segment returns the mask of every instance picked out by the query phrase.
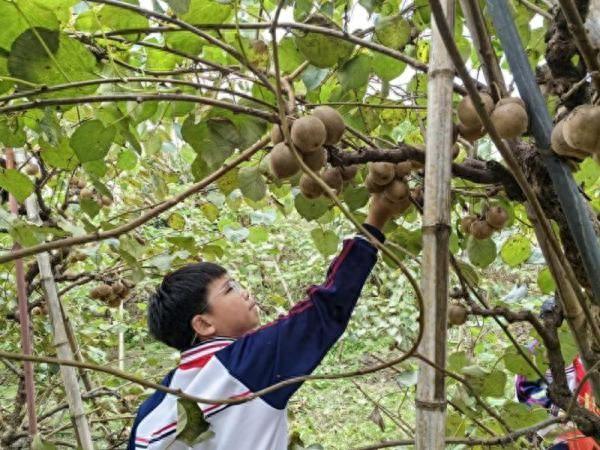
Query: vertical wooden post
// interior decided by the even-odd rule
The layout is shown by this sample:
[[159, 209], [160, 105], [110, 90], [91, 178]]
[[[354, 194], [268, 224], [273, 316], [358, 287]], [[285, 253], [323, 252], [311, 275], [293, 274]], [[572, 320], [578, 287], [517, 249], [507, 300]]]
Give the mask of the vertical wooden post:
[[[432, 21], [432, 49], [428, 74], [428, 109], [426, 143], [425, 186], [423, 224], [422, 290], [424, 299], [424, 333], [419, 350], [420, 354], [444, 368], [446, 361], [447, 311], [449, 261], [450, 207], [450, 193], [453, 132], [452, 96], [454, 68], [434, 21]], [[446, 399], [444, 374], [421, 361], [419, 369], [416, 402], [417, 413], [416, 430], [416, 448], [422, 450], [441, 450], [445, 448]], [[442, 5], [451, 27], [454, 19], [454, 0], [443, 0]]]
[[[53, 342], [59, 359], [74, 360], [73, 356], [65, 327], [60, 303], [48, 252], [41, 252], [36, 257], [39, 268], [39, 276], [44, 291], [53, 333]], [[79, 446], [84, 450], [93, 450], [93, 442], [82, 399], [76, 369], [73, 367], [61, 366], [60, 369], [71, 417], [75, 425], [76, 434]], [[25, 202], [28, 218], [32, 223], [41, 224], [37, 201], [34, 195], [30, 195]], [[17, 161], [21, 162], [25, 160], [23, 152], [19, 150], [16, 154]]]
[[[30, 331], [31, 326], [28, 307], [27, 289], [22, 258], [15, 260], [15, 272], [17, 288], [18, 306], [21, 337], [21, 348], [24, 355], [32, 355], [32, 337]], [[33, 363], [25, 361], [23, 363], [23, 371], [25, 382], [26, 401], [28, 418], [28, 426], [29, 434], [32, 439], [37, 432], [37, 419], [35, 409], [35, 393]], [[6, 158], [6, 169], [15, 169], [14, 151], [10, 148], [7, 148], [5, 152]], [[9, 204], [11, 212], [15, 215], [18, 215], [19, 206], [15, 197], [9, 194]], [[21, 246], [15, 243], [13, 249], [17, 249]]]

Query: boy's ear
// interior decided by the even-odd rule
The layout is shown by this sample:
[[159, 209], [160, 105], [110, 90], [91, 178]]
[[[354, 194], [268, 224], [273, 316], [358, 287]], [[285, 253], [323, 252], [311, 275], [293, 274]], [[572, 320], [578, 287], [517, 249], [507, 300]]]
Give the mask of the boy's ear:
[[213, 336], [216, 334], [216, 330], [209, 318], [202, 314], [198, 314], [193, 317], [191, 323], [192, 327], [198, 336], [202, 339], [208, 338]]

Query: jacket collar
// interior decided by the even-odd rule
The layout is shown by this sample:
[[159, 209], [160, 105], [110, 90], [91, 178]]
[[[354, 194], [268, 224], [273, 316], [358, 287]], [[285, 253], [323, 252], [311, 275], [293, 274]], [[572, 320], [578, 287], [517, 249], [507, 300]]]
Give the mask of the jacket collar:
[[195, 355], [199, 353], [211, 353], [213, 352], [208, 350], [216, 351], [229, 345], [235, 341], [236, 339], [228, 337], [216, 337], [197, 343], [192, 346], [184, 351], [182, 351], [180, 355], [182, 360], [190, 356]]

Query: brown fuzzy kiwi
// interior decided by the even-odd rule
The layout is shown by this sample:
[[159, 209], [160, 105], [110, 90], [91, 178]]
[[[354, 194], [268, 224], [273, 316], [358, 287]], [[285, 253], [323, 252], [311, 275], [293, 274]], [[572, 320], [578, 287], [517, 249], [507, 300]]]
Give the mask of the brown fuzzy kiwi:
[[343, 166], [339, 167], [340, 172], [344, 181], [349, 181], [354, 179], [356, 175], [358, 170], [358, 166], [354, 165], [349, 165], [351, 166]]
[[122, 299], [119, 297], [114, 295], [110, 295], [106, 300], [107, 305], [110, 307], [115, 308], [120, 306]]
[[493, 229], [498, 230], [502, 229], [506, 223], [508, 219], [508, 213], [503, 207], [499, 206], [491, 206], [487, 211], [485, 217], [487, 222]]
[[383, 192], [384, 188], [386, 187], [374, 182], [371, 172], [366, 177], [364, 181], [365, 186], [369, 192], [373, 194]]
[[333, 145], [339, 142], [345, 130], [345, 125], [342, 117], [339, 112], [329, 106], [319, 106], [312, 111], [312, 115], [316, 117], [322, 121], [326, 129], [326, 136], [325, 144], [329, 145]]
[[373, 162], [368, 164], [369, 172], [372, 176], [372, 180], [376, 183], [384, 186], [390, 183], [394, 179], [395, 175], [395, 164], [387, 162]]
[[100, 197], [102, 198], [100, 199], [103, 206], [110, 206], [112, 203], [112, 199], [108, 196], [104, 195]]
[[42, 315], [42, 309], [38, 306], [36, 306], [31, 309], [31, 313], [33, 316], [37, 316]]
[[460, 225], [461, 231], [466, 234], [470, 234], [470, 230], [471, 224], [477, 220], [478, 220], [477, 216], [473, 215], [468, 215], [466, 216], [461, 218]]
[[102, 283], [94, 288], [90, 293], [90, 297], [96, 299], [106, 298], [107, 297], [112, 294], [112, 290], [111, 286], [105, 283]]
[[87, 184], [85, 180], [83, 179], [79, 179], [77, 183], [77, 187], [80, 189], [81, 189], [85, 188]]
[[406, 198], [410, 193], [408, 186], [403, 182], [398, 180], [394, 180], [386, 186], [383, 192], [383, 196], [388, 200], [393, 203], [398, 202]]
[[125, 285], [121, 282], [120, 281], [116, 281], [116, 282], [112, 284], [111, 288], [114, 295], [120, 296], [126, 289]]
[[271, 141], [273, 145], [275, 145], [279, 143], [284, 141], [284, 138], [280, 125], [276, 124], [274, 124], [271, 129]]
[[291, 138], [294, 145], [301, 153], [309, 153], [319, 150], [325, 142], [327, 136], [327, 132], [325, 126], [321, 120], [313, 116], [305, 116], [294, 121], [291, 128]]
[[31, 164], [27, 164], [26, 168], [25, 169], [26, 174], [31, 176], [35, 176], [39, 174], [39, 168], [37, 165]]
[[482, 137], [486, 135], [485, 128], [481, 127], [470, 128], [464, 125], [463, 123], [459, 122], [457, 128], [458, 126], [459, 133], [464, 139], [472, 143]]
[[313, 199], [317, 198], [322, 195], [323, 191], [322, 189], [315, 180], [307, 174], [303, 174], [300, 179], [299, 184], [299, 188], [302, 193], [306, 198]]
[[493, 233], [494, 229], [484, 220], [474, 220], [469, 229], [472, 236], [476, 239], [482, 240], [490, 237]]
[[343, 183], [343, 179], [341, 174], [337, 167], [331, 167], [324, 170], [321, 175], [322, 178], [328, 186], [335, 190], [338, 194], [342, 189]]
[[285, 143], [282, 142], [275, 145], [270, 153], [270, 165], [273, 175], [280, 179], [288, 178], [296, 174], [300, 170], [300, 166], [295, 156]]
[[82, 188], [79, 194], [79, 198], [82, 199], [91, 199], [94, 195], [93, 191], [91, 189], [87, 188]]
[[411, 205], [410, 197], [408, 196], [397, 202], [392, 202], [382, 193], [373, 195], [373, 200], [375, 207], [388, 216], [396, 217], [400, 215], [408, 209]]
[[526, 109], [526, 105], [524, 101], [520, 98], [516, 97], [506, 97], [501, 99], [496, 103], [496, 107], [498, 107], [507, 104], [514, 103], [518, 104], [524, 109]]
[[452, 304], [448, 306], [448, 322], [452, 325], [459, 326], [464, 324], [467, 320], [468, 316], [468, 312], [466, 308], [461, 305]]
[[501, 138], [506, 139], [512, 139], [521, 135], [527, 131], [529, 121], [527, 113], [525, 109], [517, 103], [508, 103], [495, 108], [490, 117], [491, 120]]
[[69, 184], [74, 187], [77, 187], [78, 182], [80, 181], [78, 177], [77, 176], [73, 176], [69, 181]]
[[600, 107], [588, 105], [581, 105], [573, 110], [564, 121], [563, 132], [563, 136], [566, 142], [569, 146], [578, 150], [592, 153], [596, 153], [600, 152]]
[[571, 157], [581, 160], [585, 159], [589, 154], [571, 147], [565, 140], [563, 134], [564, 120], [557, 123], [554, 127], [551, 134], [551, 147], [554, 152], [560, 155], [564, 156]]
[[[458, 116], [461, 122], [469, 129], [477, 129], [483, 127], [482, 123], [470, 97], [466, 95], [458, 105], [457, 110]], [[490, 95], [482, 92], [480, 96], [484, 104], [486, 111], [490, 114], [494, 108], [494, 101]]]
[[395, 174], [396, 178], [402, 178], [408, 175], [409, 175], [412, 170], [412, 165], [411, 161], [406, 160], [408, 161], [403, 161], [395, 165]]
[[327, 157], [327, 152], [322, 148], [314, 152], [308, 153], [302, 155], [303, 161], [314, 171], [319, 171], [325, 164]]

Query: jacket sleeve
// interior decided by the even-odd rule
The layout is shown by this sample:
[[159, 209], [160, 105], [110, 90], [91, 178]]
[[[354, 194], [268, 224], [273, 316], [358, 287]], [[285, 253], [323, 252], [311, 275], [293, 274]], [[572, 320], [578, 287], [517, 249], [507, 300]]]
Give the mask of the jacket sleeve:
[[[316, 368], [327, 352], [335, 343], [345, 330], [365, 282], [377, 259], [377, 249], [363, 236], [359, 235], [352, 239], [344, 241], [342, 252], [331, 262], [324, 284], [309, 287], [307, 298], [297, 304], [285, 315], [253, 332], [242, 337], [226, 348], [218, 352], [216, 356], [232, 375], [254, 392], [284, 380], [297, 376], [309, 374]], [[283, 409], [294, 392], [299, 388], [301, 382], [281, 388], [261, 398], [275, 408]], [[378, 229], [369, 225], [364, 226], [382, 243], [385, 238]]]

